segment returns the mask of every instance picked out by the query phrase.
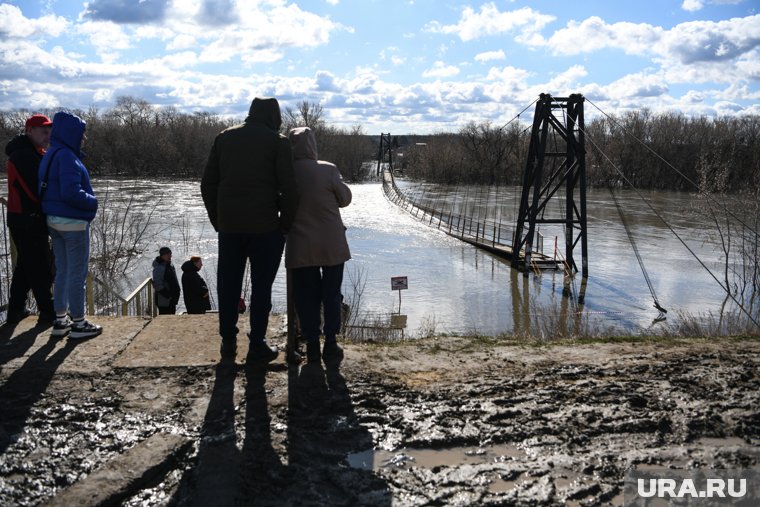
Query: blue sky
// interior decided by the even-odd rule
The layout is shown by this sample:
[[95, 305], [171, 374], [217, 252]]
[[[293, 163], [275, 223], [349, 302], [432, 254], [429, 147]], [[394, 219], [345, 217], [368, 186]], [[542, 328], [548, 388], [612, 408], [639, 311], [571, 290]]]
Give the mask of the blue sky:
[[505, 123], [543, 92], [559, 95], [580, 92], [610, 114], [642, 108], [709, 116], [760, 114], [760, 2], [749, 0], [532, 1], [330, 0], [95, 0], [91, 1], [32, 0], [0, 3], [0, 109], [109, 108], [120, 95], [133, 95], [160, 106], [172, 106], [184, 112], [206, 111], [242, 119], [253, 96], [276, 96], [284, 107], [305, 100], [322, 103], [328, 122], [343, 127], [362, 125], [366, 132], [423, 133], [455, 130], [471, 120]]

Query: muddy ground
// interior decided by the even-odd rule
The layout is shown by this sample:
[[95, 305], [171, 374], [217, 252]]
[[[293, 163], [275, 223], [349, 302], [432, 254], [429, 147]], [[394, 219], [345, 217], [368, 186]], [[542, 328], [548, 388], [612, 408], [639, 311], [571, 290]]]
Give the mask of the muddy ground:
[[[188, 451], [167, 462], [161, 472], [120, 501], [129, 506], [182, 505], [621, 505], [624, 472], [630, 467], [719, 468], [756, 467], [760, 459], [760, 341], [731, 339], [539, 345], [491, 339], [442, 337], [389, 345], [345, 344], [346, 357], [339, 369], [310, 365], [290, 368], [280, 361], [265, 369], [238, 365], [125, 368], [111, 365], [93, 372], [57, 371], [67, 346], [56, 343], [38, 350], [19, 367], [0, 370], [0, 505], [33, 505], [44, 503], [152, 435], [164, 432], [186, 436], [192, 443]], [[17, 357], [20, 344], [6, 338], [0, 346], [0, 366]], [[283, 335], [273, 341], [284, 347]]]

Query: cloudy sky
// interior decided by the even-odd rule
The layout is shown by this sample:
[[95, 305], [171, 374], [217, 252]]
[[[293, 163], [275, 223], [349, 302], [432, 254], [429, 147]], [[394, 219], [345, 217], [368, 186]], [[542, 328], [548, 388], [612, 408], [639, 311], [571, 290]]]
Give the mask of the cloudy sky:
[[579, 91], [607, 112], [616, 113], [644, 107], [706, 116], [760, 114], [760, 3], [756, 0], [597, 0], [574, 2], [556, 0], [475, 2], [442, 0], [95, 0], [91, 1], [29, 0], [0, 3], [0, 109], [109, 108], [117, 96], [130, 95], [188, 112], [203, 111], [243, 118], [253, 96], [274, 96], [288, 106], [304, 99], [323, 104], [328, 122], [342, 126], [361, 124], [367, 132], [422, 133], [455, 129], [471, 120], [505, 123], [543, 92], [561, 95]]

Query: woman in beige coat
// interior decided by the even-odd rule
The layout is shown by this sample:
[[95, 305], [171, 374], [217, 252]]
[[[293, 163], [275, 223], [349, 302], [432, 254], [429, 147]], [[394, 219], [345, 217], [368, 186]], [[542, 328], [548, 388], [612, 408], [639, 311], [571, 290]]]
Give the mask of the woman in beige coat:
[[[294, 160], [294, 174], [301, 198], [297, 213], [287, 238], [286, 255], [286, 268], [292, 269], [294, 288], [294, 300], [300, 323], [301, 331], [307, 342], [307, 362], [316, 364], [323, 358], [326, 364], [340, 362], [344, 353], [335, 340], [341, 326], [341, 288], [344, 264], [351, 257], [339, 208], [348, 206], [353, 198], [350, 189], [342, 180], [339, 171], [334, 164], [317, 159], [316, 137], [309, 127], [299, 127], [291, 130], [289, 134]], [[322, 332], [320, 311], [324, 306], [324, 329], [325, 343], [320, 355], [319, 337]]]

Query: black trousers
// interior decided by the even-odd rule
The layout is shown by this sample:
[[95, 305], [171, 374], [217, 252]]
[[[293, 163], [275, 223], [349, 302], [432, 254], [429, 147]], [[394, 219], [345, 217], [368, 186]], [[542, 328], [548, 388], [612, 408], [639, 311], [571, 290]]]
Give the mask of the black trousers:
[[15, 213], [8, 213], [8, 227], [17, 251], [17, 260], [11, 281], [8, 309], [8, 316], [19, 314], [25, 310], [28, 291], [32, 291], [39, 313], [45, 313], [54, 314], [52, 294], [53, 272], [53, 257], [50, 245], [47, 227], [43, 217], [28, 216]]
[[251, 291], [250, 312], [250, 340], [254, 343], [265, 341], [269, 317], [272, 307], [272, 288], [281, 260], [286, 238], [278, 231], [256, 234], [225, 233], [220, 231], [218, 235], [219, 241], [219, 254], [217, 276], [218, 304], [220, 333], [223, 340], [234, 341], [238, 332], [239, 302], [241, 295], [246, 264], [250, 262]]
[[168, 306], [169, 307], [160, 306], [156, 305], [158, 312], [159, 315], [172, 315], [176, 314], [176, 305]]
[[[308, 342], [317, 342], [323, 330], [326, 343], [334, 342], [341, 328], [341, 305], [342, 301], [341, 288], [343, 277], [344, 263], [332, 266], [321, 266], [296, 268], [292, 270], [294, 287], [294, 301], [298, 315], [302, 334]], [[321, 326], [321, 314], [324, 310], [324, 327]]]

